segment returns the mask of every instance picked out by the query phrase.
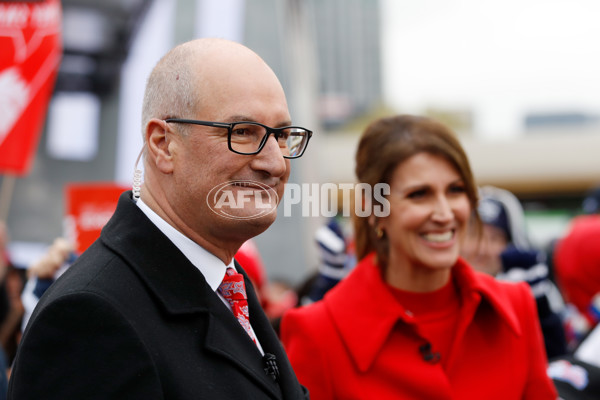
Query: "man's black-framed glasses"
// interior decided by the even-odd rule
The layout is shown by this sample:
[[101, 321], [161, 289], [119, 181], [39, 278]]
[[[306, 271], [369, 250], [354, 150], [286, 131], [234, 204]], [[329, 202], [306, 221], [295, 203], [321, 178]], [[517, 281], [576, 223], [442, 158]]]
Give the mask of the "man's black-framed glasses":
[[278, 128], [272, 128], [256, 122], [251, 122], [247, 121], [228, 123], [194, 120], [189, 119], [169, 118], [164, 121], [170, 123], [175, 123], [192, 124], [227, 129], [228, 133], [228, 146], [231, 151], [238, 154], [247, 155], [254, 155], [259, 153], [264, 147], [271, 133], [278, 143], [284, 158], [292, 159], [301, 157], [305, 150], [312, 135], [312, 131], [296, 126], [289, 126]]

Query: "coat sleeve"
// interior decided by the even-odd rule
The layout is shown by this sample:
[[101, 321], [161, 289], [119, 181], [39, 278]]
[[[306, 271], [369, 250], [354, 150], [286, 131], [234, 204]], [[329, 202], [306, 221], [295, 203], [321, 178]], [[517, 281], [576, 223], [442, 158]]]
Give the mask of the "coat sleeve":
[[524, 283], [521, 286], [521, 302], [523, 311], [521, 318], [524, 330], [524, 334], [528, 341], [529, 357], [530, 367], [528, 370], [529, 374], [524, 392], [523, 399], [529, 399], [533, 400], [542, 399], [557, 399], [558, 395], [554, 386], [547, 373], [548, 362], [545, 349], [541, 328], [536, 306], [535, 300], [529, 286]]
[[66, 295], [43, 305], [31, 321], [21, 341], [9, 384], [9, 399], [25, 400], [30, 399], [106, 399], [110, 398], [129, 399], [162, 399], [162, 391], [156, 370], [149, 353], [128, 321], [113, 305], [98, 295], [88, 292]]
[[[280, 336], [289, 359], [300, 383], [308, 389], [311, 400], [335, 399], [333, 391], [332, 379], [326, 355], [322, 348], [325, 337], [332, 333], [325, 331], [328, 324], [324, 324], [319, 313], [311, 313], [304, 309], [292, 309], [284, 315], [281, 324]], [[313, 311], [317, 311], [311, 307]]]

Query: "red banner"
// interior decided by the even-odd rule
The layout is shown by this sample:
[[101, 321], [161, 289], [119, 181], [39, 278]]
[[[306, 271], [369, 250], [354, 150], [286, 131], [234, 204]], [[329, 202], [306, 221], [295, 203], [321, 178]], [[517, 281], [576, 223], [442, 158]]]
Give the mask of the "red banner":
[[80, 254], [84, 251], [99, 237], [102, 228], [110, 218], [115, 211], [119, 196], [126, 190], [131, 188], [110, 183], [83, 183], [81, 184], [70, 184], [65, 187], [66, 209], [65, 225], [67, 238], [74, 244], [75, 242], [76, 252]]
[[5, 172], [21, 176], [28, 172], [46, 116], [47, 108], [52, 92], [62, 52], [61, 39], [61, 9], [59, 0], [51, 0], [26, 2], [0, 1], [0, 173]]

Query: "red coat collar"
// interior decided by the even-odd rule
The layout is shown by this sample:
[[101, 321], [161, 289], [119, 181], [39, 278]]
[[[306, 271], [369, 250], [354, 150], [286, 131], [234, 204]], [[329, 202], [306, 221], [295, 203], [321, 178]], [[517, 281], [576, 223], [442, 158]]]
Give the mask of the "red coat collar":
[[[375, 263], [375, 254], [370, 254], [357, 265], [352, 273], [325, 296], [324, 302], [338, 330], [343, 341], [361, 372], [367, 371], [398, 321], [411, 324], [413, 319], [397, 301], [387, 287], [381, 276], [379, 268]], [[471, 323], [474, 315], [484, 299], [508, 325], [518, 337], [522, 334], [521, 327], [515, 312], [511, 306], [511, 301], [501, 284], [492, 277], [476, 272], [460, 257], [453, 269], [453, 276], [460, 290], [462, 308], [472, 309], [467, 325]]]

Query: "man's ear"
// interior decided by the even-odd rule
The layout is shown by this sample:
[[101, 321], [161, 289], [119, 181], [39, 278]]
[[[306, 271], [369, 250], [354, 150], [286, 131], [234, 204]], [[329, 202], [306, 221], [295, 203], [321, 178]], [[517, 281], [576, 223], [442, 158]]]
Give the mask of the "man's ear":
[[173, 171], [173, 164], [172, 155], [169, 149], [170, 138], [167, 137], [167, 132], [169, 128], [168, 124], [164, 121], [159, 119], [153, 118], [147, 124], [145, 134], [148, 151], [148, 162], [155, 165], [157, 169], [163, 173], [168, 174]]

